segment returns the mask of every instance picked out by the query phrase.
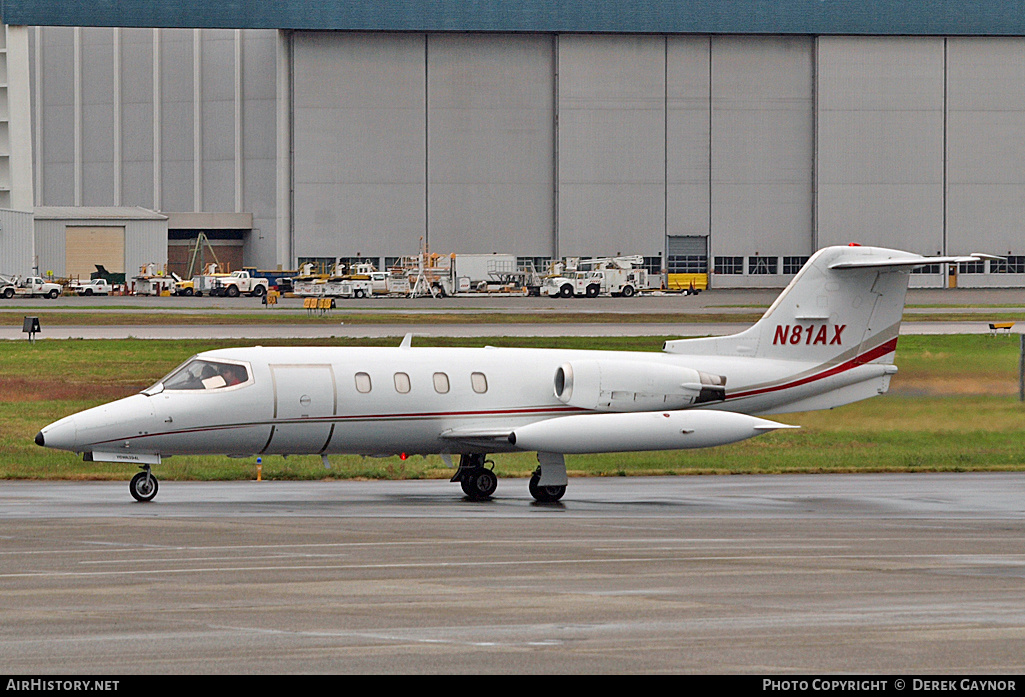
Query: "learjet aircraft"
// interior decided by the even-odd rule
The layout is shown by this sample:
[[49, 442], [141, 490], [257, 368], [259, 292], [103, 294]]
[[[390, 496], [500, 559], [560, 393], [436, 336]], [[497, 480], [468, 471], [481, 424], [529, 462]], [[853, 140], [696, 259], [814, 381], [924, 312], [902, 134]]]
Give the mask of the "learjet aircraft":
[[667, 341], [659, 353], [591, 350], [413, 347], [408, 334], [399, 347], [257, 347], [214, 350], [196, 355], [141, 393], [66, 417], [41, 429], [34, 441], [43, 446], [82, 453], [86, 460], [134, 463], [142, 469], [131, 481], [130, 492], [139, 502], [153, 499], [159, 486], [150, 468], [166, 456], [214, 453], [239, 457], [274, 454], [327, 456], [344, 453], [374, 456], [441, 454], [468, 499], [491, 498], [499, 483], [488, 455], [516, 451], [537, 452], [538, 467], [529, 481], [529, 493], [541, 503], [561, 500], [568, 484], [565, 454], [701, 448], [735, 442], [786, 426], [760, 415], [832, 408], [884, 393], [897, 369], [893, 363], [910, 271], [920, 265], [977, 261], [987, 256], [927, 257], [902, 251], [853, 245], [824, 248], [813, 255], [757, 323], [736, 335]]

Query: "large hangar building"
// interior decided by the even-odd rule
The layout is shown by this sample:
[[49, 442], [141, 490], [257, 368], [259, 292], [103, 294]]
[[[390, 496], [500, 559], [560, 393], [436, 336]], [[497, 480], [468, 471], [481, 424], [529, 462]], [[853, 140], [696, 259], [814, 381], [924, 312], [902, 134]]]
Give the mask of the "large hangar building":
[[[167, 215], [169, 244], [180, 246], [199, 234], [234, 249], [247, 266], [294, 268], [301, 261], [362, 257], [384, 263], [427, 247], [436, 253], [506, 253], [537, 262], [568, 256], [644, 255], [650, 271], [709, 274], [711, 287], [782, 286], [817, 247], [854, 242], [897, 247], [927, 254], [992, 253], [1008, 260], [923, 269], [915, 286], [1025, 286], [1025, 10], [1020, 0], [666, 0], [372, 0], [281, 0], [86, 2], [3, 0], [10, 133], [31, 123], [30, 156], [8, 143], [9, 179], [31, 190], [30, 206], [137, 206]], [[30, 86], [30, 104], [14, 86], [23, 76]]]

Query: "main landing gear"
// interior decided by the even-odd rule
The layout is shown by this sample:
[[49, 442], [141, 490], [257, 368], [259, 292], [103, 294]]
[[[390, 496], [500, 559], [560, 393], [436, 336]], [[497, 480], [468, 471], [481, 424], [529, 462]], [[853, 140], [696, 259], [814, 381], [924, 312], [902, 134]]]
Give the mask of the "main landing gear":
[[[472, 501], [481, 501], [490, 499], [497, 488], [498, 480], [497, 475], [493, 472], [494, 463], [486, 460], [486, 455], [478, 453], [461, 454], [458, 470], [450, 481], [459, 482], [465, 495]], [[490, 463], [492, 468], [488, 469], [486, 465]]]
[[158, 489], [158, 480], [151, 474], [151, 468], [149, 464], [141, 465], [142, 472], [137, 473], [130, 482], [129, 488], [132, 496], [139, 502], [147, 502], [151, 500], [156, 496]]
[[[482, 501], [490, 499], [497, 488], [498, 479], [493, 469], [495, 465], [480, 453], [461, 454], [457, 471], [450, 481], [459, 482], [465, 495], [472, 501]], [[564, 459], [561, 454], [545, 453], [538, 453], [539, 465], [531, 477], [528, 488], [531, 495], [538, 503], [553, 503], [559, 501], [565, 494], [567, 487], [567, 479]]]

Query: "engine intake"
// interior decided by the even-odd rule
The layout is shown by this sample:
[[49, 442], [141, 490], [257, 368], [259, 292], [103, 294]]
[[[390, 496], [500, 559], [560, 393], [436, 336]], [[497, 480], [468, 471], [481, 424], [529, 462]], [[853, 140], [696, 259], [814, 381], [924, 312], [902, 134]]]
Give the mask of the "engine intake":
[[558, 367], [554, 377], [554, 390], [556, 398], [568, 405], [589, 410], [615, 412], [631, 412], [661, 409], [678, 409], [698, 404], [715, 402], [725, 400], [725, 376], [709, 374], [689, 368], [649, 362], [622, 360], [581, 360], [568, 362]]

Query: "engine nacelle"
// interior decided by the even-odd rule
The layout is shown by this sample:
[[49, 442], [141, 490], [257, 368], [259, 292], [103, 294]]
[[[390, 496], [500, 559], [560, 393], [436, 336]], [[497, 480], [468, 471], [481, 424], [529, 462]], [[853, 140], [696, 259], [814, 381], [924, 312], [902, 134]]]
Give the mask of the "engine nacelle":
[[580, 360], [565, 363], [557, 369], [554, 380], [555, 397], [567, 405], [594, 411], [615, 412], [628, 412], [681, 409], [696, 404], [725, 400], [725, 377], [706, 373], [689, 368], [650, 362], [623, 360]]

